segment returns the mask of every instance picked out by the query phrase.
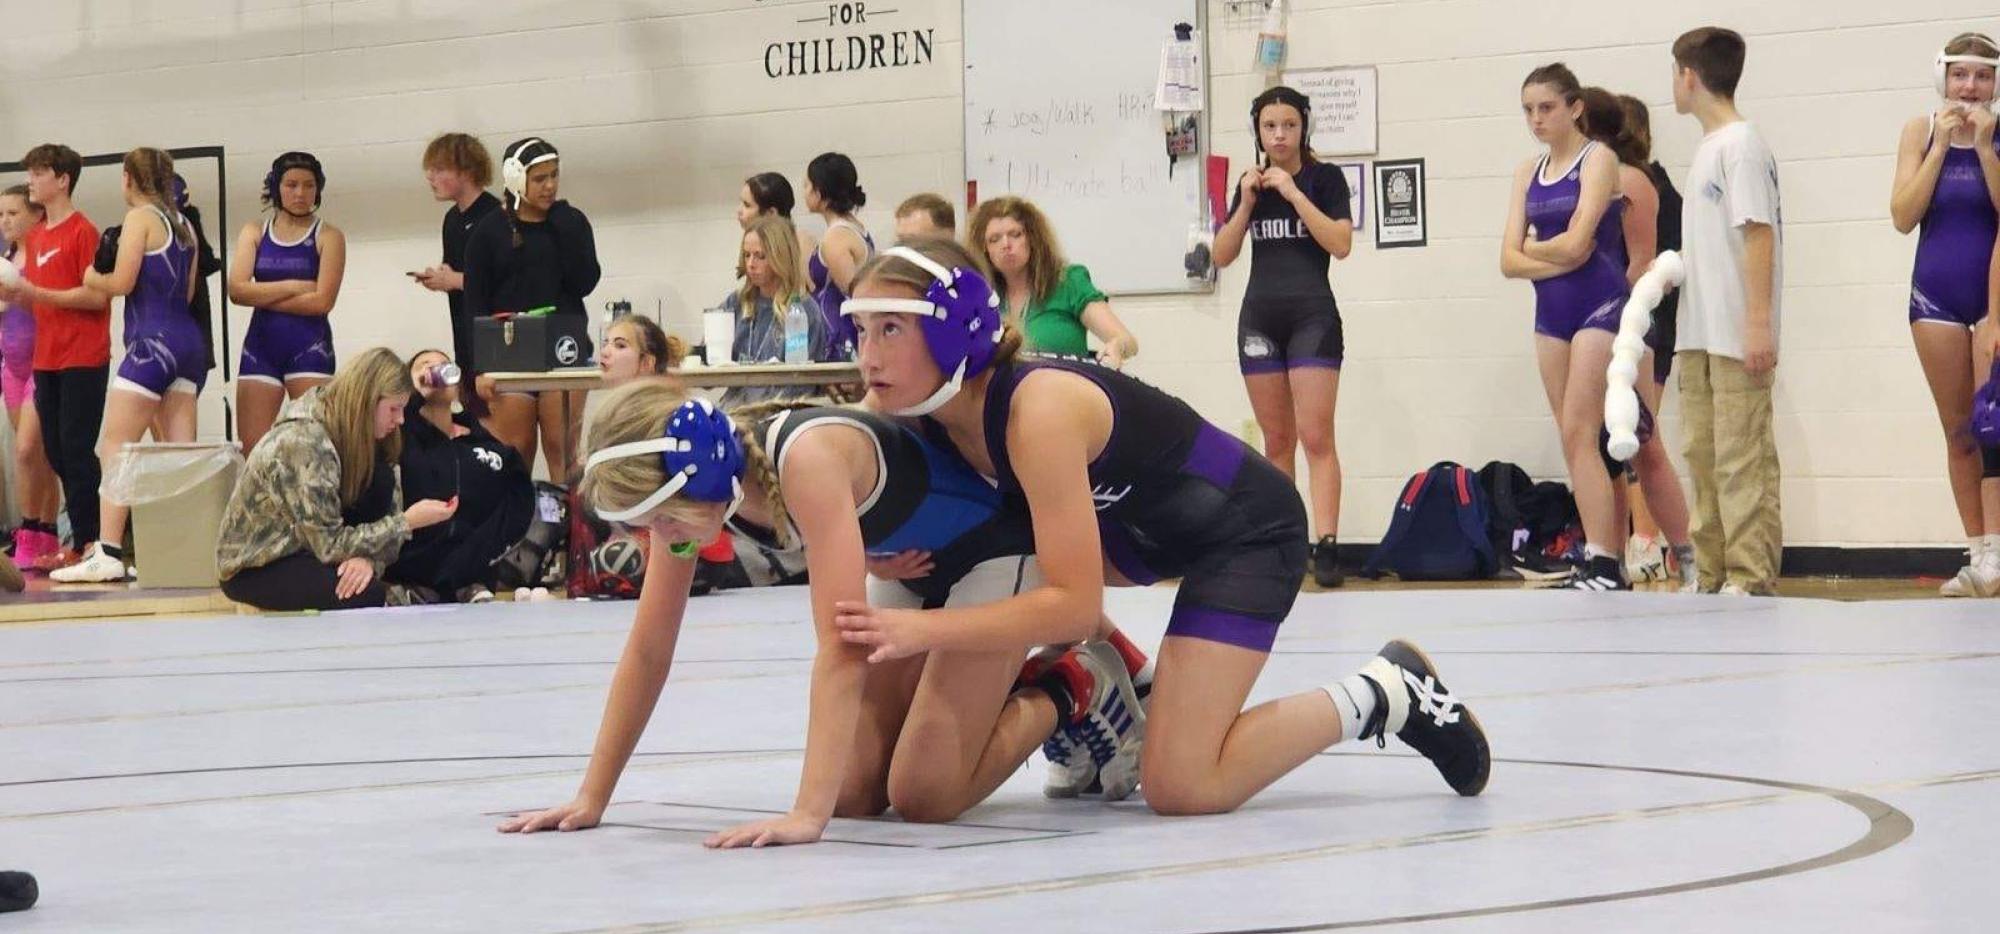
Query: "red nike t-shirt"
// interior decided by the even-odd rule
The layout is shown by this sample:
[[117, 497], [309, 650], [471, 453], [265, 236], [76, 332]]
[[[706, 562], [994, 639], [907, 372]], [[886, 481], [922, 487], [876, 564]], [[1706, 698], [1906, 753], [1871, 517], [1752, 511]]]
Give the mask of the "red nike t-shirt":
[[[94, 311], [68, 308], [38, 301], [32, 306], [36, 325], [33, 370], [42, 371], [107, 366], [110, 360], [110, 314], [108, 309]], [[52, 228], [45, 220], [35, 225], [24, 238], [22, 273], [27, 280], [44, 290], [66, 290], [82, 286], [84, 275], [93, 263], [100, 235], [98, 230], [79, 210]]]

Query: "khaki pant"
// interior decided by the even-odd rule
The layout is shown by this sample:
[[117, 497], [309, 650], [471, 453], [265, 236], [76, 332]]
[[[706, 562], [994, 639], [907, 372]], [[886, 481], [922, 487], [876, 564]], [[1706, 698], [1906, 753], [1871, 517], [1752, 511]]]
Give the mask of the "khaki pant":
[[1701, 589], [1711, 593], [1727, 582], [1754, 594], [1775, 593], [1782, 553], [1782, 522], [1780, 504], [1780, 466], [1775, 442], [1771, 388], [1758, 384], [1745, 370], [1741, 360], [1692, 350], [1677, 354], [1687, 458], [1695, 494], [1690, 527]]

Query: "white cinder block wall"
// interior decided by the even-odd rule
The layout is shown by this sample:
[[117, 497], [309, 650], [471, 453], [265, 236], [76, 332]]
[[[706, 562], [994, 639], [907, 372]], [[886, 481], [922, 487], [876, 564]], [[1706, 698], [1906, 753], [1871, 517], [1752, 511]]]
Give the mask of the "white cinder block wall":
[[[729, 287], [737, 235], [732, 213], [739, 179], [772, 168], [799, 182], [809, 158], [831, 148], [854, 156], [871, 199], [862, 219], [886, 235], [893, 205], [913, 191], [959, 192], [962, 179], [959, 2], [898, 0], [866, 30], [933, 30], [935, 61], [926, 65], [771, 79], [764, 71], [768, 45], [862, 31], [800, 21], [827, 15], [827, 3], [778, 0], [85, 0], [59, 4], [5, 0], [9, 53], [0, 64], [0, 150], [13, 157], [37, 141], [61, 140], [88, 154], [142, 145], [227, 147], [229, 231], [214, 231], [217, 193], [211, 164], [183, 165], [220, 247], [256, 212], [257, 186], [272, 155], [294, 148], [317, 152], [330, 171], [326, 216], [349, 232], [350, 266], [334, 325], [342, 354], [382, 343], [403, 352], [449, 344], [444, 303], [401, 275], [436, 260], [440, 205], [430, 202], [417, 165], [424, 141], [444, 129], [478, 133], [495, 152], [520, 135], [544, 135], [564, 151], [564, 194], [593, 217], [606, 275], [590, 306], [625, 297], [685, 335]], [[1377, 253], [1366, 234], [1333, 275], [1348, 327], [1339, 437], [1347, 478], [1342, 538], [1372, 541], [1404, 476], [1437, 460], [1517, 460], [1539, 476], [1561, 476], [1560, 458], [1532, 361], [1530, 286], [1499, 278], [1496, 250], [1512, 169], [1534, 146], [1518, 115], [1518, 82], [1532, 66], [1562, 59], [1585, 80], [1652, 101], [1658, 157], [1679, 176], [1699, 132], [1670, 108], [1668, 43], [1683, 29], [1712, 22], [1743, 30], [1752, 44], [1740, 102], [1780, 156], [1786, 211], [1787, 290], [1778, 400], [1787, 536], [1791, 544], [1938, 544], [1958, 540], [1934, 416], [1907, 334], [1905, 303], [1913, 239], [1896, 236], [1885, 215], [1899, 123], [1932, 105], [1930, 56], [1962, 29], [2000, 30], [1992, 5], [1968, 0], [1613, 3], [1546, 0], [1298, 0], [1291, 16], [1291, 66], [1379, 65], [1381, 157], [1428, 159], [1430, 246]], [[1234, 431], [1250, 416], [1233, 361], [1234, 320], [1248, 262], [1226, 271], [1215, 295], [1117, 300], [1145, 347], [1135, 369]], [[1210, 0], [1213, 144], [1240, 171], [1252, 151], [1243, 108], [1264, 82], [1246, 69], [1259, 18]], [[116, 169], [87, 169], [79, 199], [100, 225], [116, 222]], [[222, 392], [204, 396], [204, 435], [219, 436]], [[246, 310], [231, 309], [232, 347], [240, 341]]]

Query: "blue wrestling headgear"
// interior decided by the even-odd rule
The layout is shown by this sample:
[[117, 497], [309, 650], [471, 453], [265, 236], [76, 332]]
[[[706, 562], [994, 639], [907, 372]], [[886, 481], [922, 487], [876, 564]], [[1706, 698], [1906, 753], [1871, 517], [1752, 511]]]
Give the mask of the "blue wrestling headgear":
[[930, 414], [957, 394], [964, 380], [987, 370], [991, 365], [1002, 336], [1000, 301], [985, 278], [973, 270], [945, 267], [908, 247], [898, 246], [883, 251], [883, 255], [913, 263], [935, 278], [923, 299], [851, 298], [842, 303], [842, 316], [873, 313], [908, 313], [920, 316], [922, 330], [931, 355], [946, 378], [945, 383], [923, 403], [893, 413], [900, 416], [916, 417]]
[[618, 511], [595, 510], [603, 520], [622, 523], [643, 515], [676, 494], [700, 502], [728, 503], [725, 518], [733, 515], [744, 497], [740, 479], [745, 469], [744, 452], [728, 416], [703, 398], [684, 403], [668, 418], [663, 437], [611, 446], [590, 455], [585, 466], [586, 473], [606, 462], [625, 457], [659, 454], [668, 479], [660, 488], [634, 506]]

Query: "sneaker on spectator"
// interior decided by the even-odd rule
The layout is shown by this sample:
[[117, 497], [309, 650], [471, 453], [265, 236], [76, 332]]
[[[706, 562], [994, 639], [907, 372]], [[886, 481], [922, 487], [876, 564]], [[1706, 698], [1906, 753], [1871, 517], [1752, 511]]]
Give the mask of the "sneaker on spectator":
[[1625, 559], [1628, 579], [1633, 583], [1668, 581], [1667, 557], [1665, 545], [1649, 537], [1635, 535], [1628, 540]]
[[101, 543], [91, 543], [82, 559], [73, 564], [50, 572], [50, 580], [63, 584], [84, 583], [103, 583], [122, 582], [129, 579], [131, 572], [122, 559], [110, 556], [104, 549]]
[[34, 531], [24, 528], [17, 528], [13, 535], [13, 551], [10, 563], [20, 570], [34, 569], [42, 554], [42, 546], [41, 537]]

